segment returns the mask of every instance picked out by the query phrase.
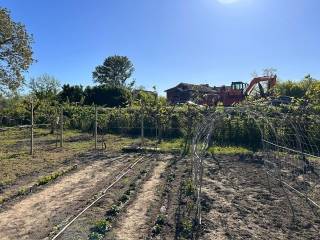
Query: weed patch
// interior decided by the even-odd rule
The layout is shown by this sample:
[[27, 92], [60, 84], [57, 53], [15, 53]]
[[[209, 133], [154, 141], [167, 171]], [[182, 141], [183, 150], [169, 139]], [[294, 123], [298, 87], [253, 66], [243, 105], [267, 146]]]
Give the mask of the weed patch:
[[212, 146], [214, 147], [210, 147], [208, 150], [209, 153], [217, 155], [251, 155], [254, 153], [246, 148], [234, 146], [224, 146], [226, 147], [218, 146]]

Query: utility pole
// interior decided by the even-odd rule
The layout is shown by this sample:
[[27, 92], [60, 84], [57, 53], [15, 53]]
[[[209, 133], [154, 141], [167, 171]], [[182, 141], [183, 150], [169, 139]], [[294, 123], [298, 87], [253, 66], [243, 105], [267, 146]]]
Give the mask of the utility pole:
[[30, 130], [31, 135], [30, 138], [31, 136], [30, 143], [30, 155], [33, 155], [34, 151], [34, 107], [33, 98], [31, 101], [31, 125]]
[[61, 107], [60, 118], [60, 146], [62, 149], [63, 145], [63, 123], [64, 125], [63, 120], [63, 107]]
[[97, 107], [95, 104], [95, 119], [94, 130], [95, 144], [95, 151], [97, 148], [97, 136], [98, 134], [97, 135], [98, 131], [97, 133], [98, 122], [97, 124], [98, 118], [97, 120], [98, 116], [97, 111]]

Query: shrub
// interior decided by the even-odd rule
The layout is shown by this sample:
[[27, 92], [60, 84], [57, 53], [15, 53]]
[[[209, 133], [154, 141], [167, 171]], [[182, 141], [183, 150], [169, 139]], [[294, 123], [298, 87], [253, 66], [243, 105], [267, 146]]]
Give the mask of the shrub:
[[90, 232], [89, 239], [90, 240], [101, 240], [105, 237], [104, 236], [103, 234], [100, 234], [96, 232], [92, 232], [91, 234]]
[[143, 175], [147, 173], [148, 172], [144, 169], [140, 171], [140, 174]]
[[108, 210], [106, 214], [108, 215], [106, 216], [113, 216], [113, 217], [118, 215], [120, 211], [120, 210], [119, 206], [115, 205], [113, 205], [112, 204], [111, 209]]
[[184, 193], [186, 196], [190, 196], [194, 195], [195, 191], [195, 187], [191, 179], [187, 180], [184, 183], [184, 188], [183, 186]]
[[106, 232], [110, 230], [111, 225], [109, 221], [102, 219], [104, 220], [100, 220], [96, 222], [93, 228], [93, 231], [99, 234], [100, 234], [104, 235]]
[[163, 227], [157, 224], [152, 228], [152, 233], [154, 236], [159, 234], [161, 232], [162, 228]]
[[158, 215], [156, 220], [156, 224], [160, 225], [164, 225], [166, 220], [166, 218], [163, 214], [159, 214], [161, 215]]
[[129, 196], [126, 194], [124, 194], [124, 196], [123, 194], [119, 200], [121, 203], [124, 203], [128, 201], [129, 200]]
[[136, 187], [135, 183], [131, 183], [129, 186], [129, 190], [134, 190]]

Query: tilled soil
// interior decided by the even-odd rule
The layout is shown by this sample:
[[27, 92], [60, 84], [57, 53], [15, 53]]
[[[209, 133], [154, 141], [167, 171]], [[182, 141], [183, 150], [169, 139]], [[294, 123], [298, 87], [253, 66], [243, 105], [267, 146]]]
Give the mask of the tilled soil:
[[130, 240], [143, 239], [147, 236], [149, 229], [147, 222], [148, 220], [148, 210], [157, 199], [157, 193], [156, 195], [157, 187], [162, 182], [161, 175], [165, 170], [168, 162], [160, 161], [154, 169], [150, 178], [143, 184], [138, 192], [135, 200], [128, 206], [127, 210], [124, 214], [119, 220], [116, 225], [117, 225], [113, 232], [117, 239], [122, 240]]
[[68, 228], [60, 235], [59, 239], [69, 240], [74, 239], [80, 240], [81, 239], [87, 239], [93, 229], [96, 222], [105, 219], [107, 211], [110, 210], [111, 206], [119, 203], [119, 199], [124, 193], [130, 189], [131, 184], [135, 184], [137, 190], [147, 177], [146, 170], [152, 171], [158, 157], [158, 156], [146, 155], [140, 158], [143, 159], [136, 165], [118, 182], [108, 191], [106, 193], [100, 200], [85, 212]]
[[[271, 194], [269, 191], [267, 177], [261, 165], [252, 163], [239, 162], [237, 157], [222, 157], [220, 164], [221, 168], [212, 160], [207, 160], [203, 185], [203, 192], [204, 196], [202, 201], [203, 219], [204, 228], [200, 238], [204, 240], [231, 239], [310, 239], [320, 239], [320, 220], [319, 215], [314, 214], [311, 209], [305, 201], [294, 194], [280, 187], [278, 182], [271, 180]], [[287, 196], [291, 201], [294, 211], [295, 217], [293, 221], [293, 216]]]
[[13, 204], [0, 213], [0, 239], [4, 240], [21, 239], [44, 239], [54, 227], [63, 221], [69, 216], [78, 212], [83, 206], [87, 204], [88, 199], [104, 187], [107, 182], [114, 178], [115, 175], [129, 162], [134, 159], [131, 157], [109, 159], [107, 158], [89, 164], [85, 167], [78, 169], [78, 171], [66, 176], [62, 177], [57, 181], [49, 185], [42, 190], [26, 197], [26, 198]]

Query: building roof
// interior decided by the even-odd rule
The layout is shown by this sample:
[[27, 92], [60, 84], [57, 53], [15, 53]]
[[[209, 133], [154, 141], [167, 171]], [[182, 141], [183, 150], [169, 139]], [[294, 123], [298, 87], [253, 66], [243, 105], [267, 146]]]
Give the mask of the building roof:
[[200, 85], [185, 83], [181, 83], [176, 86], [172, 88], [165, 90], [165, 92], [172, 91], [172, 90], [183, 91], [197, 91], [209, 93], [210, 92], [216, 92], [216, 90], [212, 87], [211, 87], [207, 84], [200, 84]]

